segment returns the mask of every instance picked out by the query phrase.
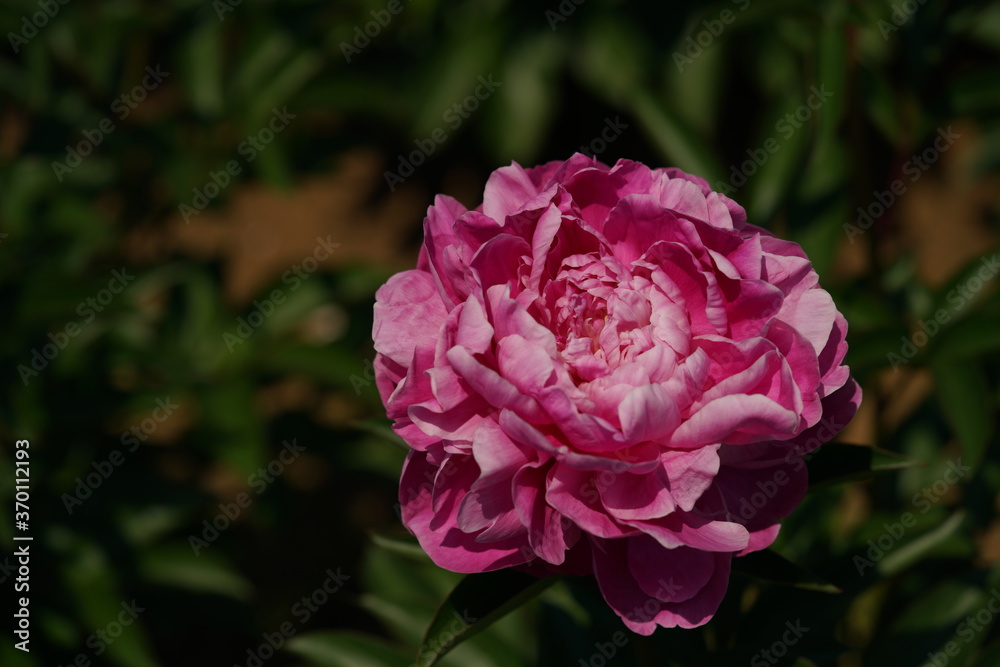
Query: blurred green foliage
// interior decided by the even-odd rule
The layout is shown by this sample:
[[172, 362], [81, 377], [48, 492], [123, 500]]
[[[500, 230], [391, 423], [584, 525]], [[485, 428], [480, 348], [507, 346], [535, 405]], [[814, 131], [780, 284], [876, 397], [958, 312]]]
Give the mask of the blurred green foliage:
[[[783, 660], [800, 665], [921, 665], [955, 641], [951, 666], [1000, 665], [993, 614], [972, 634], [962, 619], [983, 609], [999, 581], [997, 409], [1000, 398], [1000, 300], [994, 278], [974, 287], [983, 259], [996, 253], [1000, 146], [1000, 3], [741, 0], [713, 3], [441, 1], [357, 2], [218, 0], [5, 0], [0, 9], [5, 42], [0, 67], [0, 302], [7, 318], [1, 330], [0, 473], [4, 508], [13, 507], [15, 439], [31, 441], [31, 654], [16, 651], [5, 629], [0, 664], [39, 667], [84, 660], [116, 666], [256, 664], [360, 667], [410, 664], [437, 605], [461, 577], [438, 569], [405, 542], [393, 506], [404, 450], [388, 431], [369, 369], [372, 293], [401, 263], [347, 257], [324, 266], [297, 290], [266, 270], [252, 297], [233, 298], [224, 261], [168, 243], [185, 206], [212, 200], [183, 227], [197, 237], [210, 214], [223, 214], [255, 183], [291, 198], [307, 179], [339, 172], [347, 155], [372, 151], [390, 172], [439, 129], [447, 135], [397, 192], [378, 175], [362, 195], [364, 211], [407, 195], [429, 205], [433, 192], [451, 191], [471, 206], [489, 171], [514, 159], [526, 164], [565, 157], [586, 145], [608, 163], [622, 156], [701, 174], [747, 207], [751, 220], [803, 245], [851, 326], [849, 363], [867, 392], [857, 437], [927, 463], [862, 484], [818, 488], [784, 525], [776, 550], [843, 589], [839, 595], [763, 583], [737, 575], [716, 620], [696, 631], [660, 631], [650, 640], [631, 635], [608, 665], [746, 665], [781, 638], [788, 621], [811, 628]], [[597, 646], [624, 629], [587, 581], [563, 582], [448, 655], [441, 664], [486, 667], [596, 665]], [[962, 158], [945, 155], [861, 235], [847, 229], [948, 126], [963, 134]], [[903, 200], [931, 182], [932, 221], [958, 248], [928, 249]], [[275, 289], [288, 298], [244, 341], [228, 347], [224, 339]], [[915, 521], [860, 577], [857, 564], [908, 511]], [[447, 114], [491, 74], [501, 85], [456, 124]], [[0, 525], [3, 587], [12, 586], [13, 514], [5, 510]], [[261, 130], [285, 107], [296, 119], [266, 142]], [[214, 197], [208, 183], [234, 159], [241, 169]], [[420, 233], [417, 213], [400, 226], [411, 259]], [[915, 336], [942, 308], [950, 316], [924, 344]], [[948, 464], [960, 459], [972, 470], [942, 490]], [[113, 625], [131, 601], [144, 610], [115, 636]], [[347, 234], [346, 218], [331, 210], [328, 229], [334, 242]], [[253, 212], [243, 208], [226, 243], [237, 245]], [[894, 373], [890, 353], [903, 354], [906, 339], [916, 352]], [[118, 294], [108, 288], [116, 270], [134, 276]], [[275, 239], [298, 224], [291, 208]], [[158, 247], [152, 255], [135, 252], [145, 238]], [[306, 449], [288, 463], [286, 442]], [[811, 107], [815, 87], [832, 94]], [[610, 124], [621, 130], [598, 144]]]

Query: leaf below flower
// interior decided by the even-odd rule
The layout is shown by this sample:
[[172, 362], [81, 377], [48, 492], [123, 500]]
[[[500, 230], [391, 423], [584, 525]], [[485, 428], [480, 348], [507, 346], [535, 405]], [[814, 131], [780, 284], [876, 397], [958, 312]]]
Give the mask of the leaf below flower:
[[415, 661], [415, 667], [430, 667], [459, 644], [535, 597], [555, 582], [556, 577], [540, 578], [510, 570], [501, 570], [493, 572], [470, 574], [460, 582], [440, 606], [426, 632]]
[[733, 560], [733, 570], [744, 574], [753, 578], [775, 584], [790, 586], [813, 591], [827, 593], [842, 593], [841, 589], [819, 576], [804, 569], [771, 550], [763, 550]]
[[822, 486], [864, 479], [879, 474], [927, 464], [921, 461], [897, 454], [880, 448], [840, 443], [828, 443], [806, 457], [808, 469], [810, 489]]

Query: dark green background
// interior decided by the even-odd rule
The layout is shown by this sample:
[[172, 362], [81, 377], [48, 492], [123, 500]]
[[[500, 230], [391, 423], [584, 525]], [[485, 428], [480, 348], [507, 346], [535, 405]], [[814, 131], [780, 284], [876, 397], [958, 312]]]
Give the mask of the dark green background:
[[[803, 245], [850, 324], [848, 362], [865, 389], [865, 407], [844, 438], [914, 457], [928, 464], [864, 482], [816, 489], [784, 526], [776, 550], [844, 588], [834, 595], [764, 584], [736, 575], [718, 617], [703, 629], [627, 638], [610, 665], [748, 665], [798, 620], [811, 629], [788, 651], [805, 665], [920, 665], [952, 639], [961, 650], [949, 666], [1000, 665], [1000, 642], [991, 622], [968, 640], [959, 623], [982, 608], [998, 581], [1000, 461], [994, 448], [1000, 385], [1000, 299], [994, 278], [970, 292], [974, 273], [997, 251], [1000, 150], [1000, 3], [926, 1], [906, 16], [885, 1], [746, 1], [714, 3], [541, 2], [400, 0], [402, 9], [347, 63], [343, 46], [389, 2], [241, 2], [52, 0], [58, 11], [25, 43], [0, 45], [0, 469], [2, 554], [12, 552], [14, 441], [31, 441], [31, 654], [14, 651], [11, 617], [2, 624], [0, 664], [36, 666], [65, 665], [81, 654], [101, 666], [245, 665], [264, 638], [290, 622], [295, 636], [264, 664], [362, 667], [409, 664], [437, 604], [458, 580], [400, 542], [394, 492], [405, 451], [390, 435], [369, 374], [373, 291], [393, 272], [413, 265], [424, 208], [442, 191], [474, 207], [488, 173], [514, 159], [526, 165], [565, 158], [615, 123], [623, 128], [599, 157], [677, 166], [717, 183], [753, 171], [732, 196], [748, 208], [751, 221]], [[560, 584], [445, 658], [449, 666], [598, 665], [595, 650], [624, 628], [585, 582]], [[446, 138], [405, 183], [391, 192], [383, 175], [440, 128]], [[950, 320], [896, 373], [888, 357], [941, 308]], [[852, 561], [908, 512], [917, 520], [862, 577]], [[851, 244], [844, 227], [898, 179], [906, 191]], [[949, 125], [962, 137], [915, 181], [905, 169]], [[233, 159], [240, 173], [186, 224], [180, 212]], [[107, 627], [133, 598], [144, 610], [98, 658], [91, 634]], [[456, 128], [447, 114], [491, 74], [501, 85]], [[2, 34], [23, 32], [39, 1], [2, 1]], [[117, 450], [121, 464], [69, 513], [66, 498]], [[275, 289], [283, 299], [244, 342], [224, 341]], [[168, 399], [179, 406], [134, 449], [121, 438]], [[266, 126], [276, 107], [296, 116], [259, 152], [241, 144]], [[123, 267], [136, 278], [90, 319], [85, 307]], [[169, 74], [124, 116], [119, 100], [158, 65]], [[294, 606], [322, 586], [328, 570], [350, 578], [313, 613]], [[329, 259], [294, 283], [295, 266], [314, 253], [318, 237], [340, 244]], [[269, 483], [255, 471], [278, 457], [286, 440], [306, 449]], [[797, 130], [781, 122], [808, 102], [812, 85], [833, 93]], [[243, 494], [249, 505], [211, 542], [204, 526]], [[67, 174], [52, 166], [86, 141], [86, 132], [102, 141]], [[51, 336], [66, 344], [36, 375], [22, 373]], [[972, 470], [937, 494], [932, 487], [959, 458]], [[771, 146], [762, 166], [742, 164]], [[209, 542], [195, 554], [192, 534]], [[931, 488], [933, 503], [913, 498]], [[114, 131], [94, 134], [106, 118]]]

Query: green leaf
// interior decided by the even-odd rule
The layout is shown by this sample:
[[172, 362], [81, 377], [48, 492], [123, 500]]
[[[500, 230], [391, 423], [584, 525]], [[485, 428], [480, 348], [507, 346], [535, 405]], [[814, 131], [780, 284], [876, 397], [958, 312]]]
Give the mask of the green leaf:
[[583, 83], [614, 107], [618, 107], [625, 103], [630, 95], [641, 89], [648, 76], [650, 55], [645, 51], [643, 42], [635, 39], [635, 27], [619, 14], [605, 13], [597, 20], [588, 22], [579, 48], [574, 51], [573, 56], [577, 73]]
[[941, 332], [933, 344], [933, 356], [938, 363], [960, 360], [979, 359], [988, 354], [995, 354], [1000, 348], [1000, 317], [993, 313], [981, 312], [965, 317]]
[[338, 631], [336, 632], [317, 632], [293, 638], [287, 644], [288, 651], [309, 660], [313, 664], [325, 667], [395, 667], [406, 664], [405, 655], [399, 651], [386, 645], [385, 640], [381, 638], [370, 637], [359, 633]]
[[[936, 291], [932, 304], [927, 313], [928, 318], [934, 317], [946, 329], [953, 319], [962, 320], [965, 309], [971, 305], [973, 310], [988, 299], [988, 295], [995, 291], [995, 286], [991, 285], [996, 269], [997, 256], [1000, 252], [996, 250], [991, 253], [987, 253], [970, 261], [947, 282]], [[985, 281], [981, 275], [985, 268], [988, 276]]]
[[[546, 33], [525, 42], [513, 51], [506, 60], [500, 77], [504, 84], [497, 92], [497, 103], [487, 106], [487, 113], [493, 114], [487, 124], [491, 129], [487, 134], [499, 163], [506, 163], [512, 159], [523, 162], [534, 161], [547, 133], [555, 108], [555, 99], [557, 66], [562, 65], [563, 51], [562, 44], [554, 34]], [[603, 127], [596, 127], [594, 131], [599, 132]]]
[[434, 58], [434, 65], [426, 70], [428, 76], [419, 88], [419, 95], [411, 96], [410, 104], [417, 100], [419, 106], [406, 116], [415, 119], [412, 135], [416, 140], [430, 136], [435, 130], [443, 129], [451, 137], [460, 130], [452, 122], [442, 123], [444, 117], [453, 106], [461, 103], [480, 86], [479, 77], [487, 77], [496, 70], [497, 53], [502, 35], [497, 29], [497, 23], [483, 21], [482, 25], [470, 26], [465, 34], [456, 36], [445, 45], [438, 58]]
[[[750, 186], [748, 216], [765, 224], [772, 219], [791, 189], [794, 181], [802, 174], [809, 148], [811, 127], [808, 123], [797, 129], [785, 123], [784, 130], [776, 131], [782, 124], [786, 113], [795, 113], [800, 106], [801, 98], [790, 96], [776, 106], [771, 117], [782, 119], [775, 124], [764, 124], [759, 132], [760, 142], [753, 150], [757, 156], [764, 155], [763, 162], [755, 172], [746, 171]], [[778, 147], [773, 154], [764, 146], [774, 146]], [[787, 131], [793, 132], [788, 136]]]
[[941, 363], [935, 360], [931, 365], [934, 376], [937, 396], [945, 416], [960, 444], [967, 463], [975, 468], [982, 461], [992, 429], [991, 403], [987, 381], [979, 361], [969, 360], [958, 362]]
[[213, 19], [204, 22], [192, 31], [188, 44], [185, 63], [187, 75], [186, 79], [192, 107], [201, 115], [213, 117], [218, 116], [224, 108], [222, 88], [222, 44], [220, 24]]
[[632, 110], [646, 134], [659, 151], [672, 165], [702, 177], [714, 184], [722, 180], [724, 173], [717, 160], [706, 144], [700, 140], [695, 132], [684, 124], [678, 115], [661, 102], [652, 94], [643, 90], [635, 90], [632, 95], [631, 104]]
[[938, 549], [946, 549], [950, 553], [954, 553], [960, 557], [970, 557], [972, 553], [963, 554], [965, 543], [955, 545], [950, 543], [961, 527], [966, 515], [965, 510], [960, 510], [938, 527], [897, 548], [881, 560], [877, 566], [879, 571], [887, 576], [900, 572]]
[[1000, 88], [995, 70], [988, 68], [965, 73], [960, 77], [956, 77], [950, 85], [950, 101], [957, 113], [961, 115], [993, 115], [1000, 106]]
[[804, 569], [771, 550], [765, 550], [752, 553], [733, 560], [733, 570], [759, 580], [775, 584], [794, 587], [824, 593], [842, 593], [841, 589], [819, 576]]
[[890, 143], [896, 146], [900, 141], [901, 129], [904, 125], [899, 121], [903, 116], [902, 109], [891, 84], [881, 79], [878, 73], [864, 68], [859, 70], [861, 76], [862, 90], [861, 94], [868, 114], [873, 123]]
[[847, 32], [844, 22], [844, 5], [837, 3], [829, 6], [823, 20], [823, 25], [819, 33], [819, 42], [817, 52], [819, 70], [817, 80], [817, 84], [826, 86], [837, 93], [819, 111], [819, 136], [818, 143], [824, 144], [836, 140], [838, 125], [845, 109], [848, 105], [847, 69], [849, 61]]
[[868, 478], [877, 474], [895, 471], [926, 464], [920, 461], [879, 448], [839, 443], [828, 443], [808, 456], [809, 485], [810, 489], [822, 486]]
[[371, 531], [369, 537], [375, 545], [395, 554], [424, 561], [430, 560], [427, 555], [414, 537], [408, 534], [405, 536], [394, 536], [386, 535]]
[[507, 614], [535, 597], [555, 582], [555, 577], [540, 578], [510, 570], [501, 570], [493, 572], [467, 575], [456, 587], [438, 609], [424, 637], [415, 662], [416, 667], [429, 667], [435, 664], [451, 650]]
[[[122, 594], [117, 573], [102, 544], [60, 527], [53, 531], [53, 550], [60, 554], [61, 578], [65, 594], [77, 605], [80, 618], [88, 628], [103, 630], [116, 621], [123, 612], [141, 613], [147, 598]], [[107, 644], [107, 663], [131, 667], [155, 667], [156, 663], [143, 628], [146, 619], [140, 615], [114, 642]]]
[[968, 637], [955, 633], [969, 614], [974, 615], [983, 605], [985, 596], [979, 585], [961, 578], [949, 578], [947, 572], [942, 572], [932, 581], [928, 581], [925, 586], [910, 593], [903, 606], [893, 611], [893, 618], [888, 624], [887, 631], [869, 651], [870, 664], [933, 665], [933, 661], [928, 661], [928, 653], [940, 653], [950, 639], [958, 639], [957, 644], [963, 648], [959, 656], [946, 657], [948, 667], [955, 667], [968, 664], [967, 660], [975, 651], [974, 647], [966, 647]]
[[383, 440], [399, 447], [406, 451], [410, 449], [406, 442], [387, 425], [384, 420], [360, 420], [352, 423], [353, 426], [360, 431], [374, 435]]
[[196, 555], [186, 546], [177, 545], [162, 547], [144, 554], [142, 561], [142, 572], [148, 581], [200, 593], [211, 593], [231, 597], [238, 600], [248, 600], [252, 591], [252, 585], [237, 573], [234, 567], [218, 554], [208, 552]]

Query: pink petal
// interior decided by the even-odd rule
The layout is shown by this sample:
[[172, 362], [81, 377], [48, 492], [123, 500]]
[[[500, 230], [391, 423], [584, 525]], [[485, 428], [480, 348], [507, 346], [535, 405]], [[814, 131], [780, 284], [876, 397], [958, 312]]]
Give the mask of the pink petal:
[[438, 331], [448, 314], [430, 275], [423, 271], [412, 270], [395, 274], [377, 291], [374, 309], [373, 338], [376, 351], [402, 366], [407, 368], [413, 357], [414, 349], [419, 343], [428, 343], [432, 345]]
[[432, 484], [428, 481], [429, 477], [433, 479], [438, 470], [426, 461], [426, 454], [414, 451], [409, 454], [403, 469], [399, 494], [403, 522], [411, 533], [415, 535], [423, 548], [437, 565], [456, 572], [483, 572], [521, 564], [529, 560], [530, 555], [521, 549], [527, 546], [525, 537], [511, 538], [503, 541], [485, 544], [476, 542], [475, 537], [458, 530], [456, 514], [459, 496], [464, 495], [464, 490], [459, 486], [450, 488], [436, 513], [432, 505]]

